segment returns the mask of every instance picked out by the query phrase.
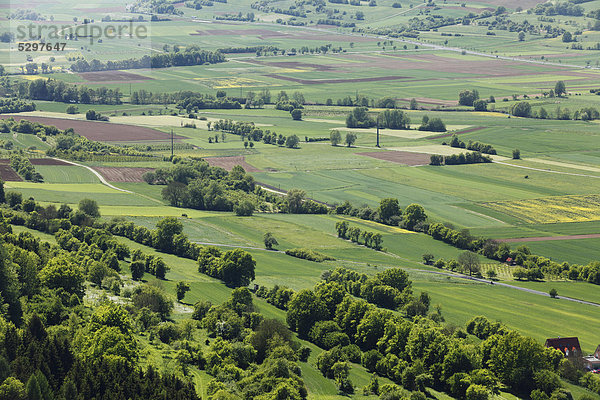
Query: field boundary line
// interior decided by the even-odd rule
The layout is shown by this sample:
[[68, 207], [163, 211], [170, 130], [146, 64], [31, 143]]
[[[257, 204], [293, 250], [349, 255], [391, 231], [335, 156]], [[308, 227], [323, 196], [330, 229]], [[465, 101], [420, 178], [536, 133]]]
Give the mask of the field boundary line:
[[499, 164], [513, 167], [541, 172], [551, 173], [558, 174], [573, 176], [587, 177], [592, 178], [600, 179], [600, 176], [585, 174], [572, 173], [566, 172], [556, 171], [548, 169], [534, 168], [533, 167], [521, 166], [508, 163], [494, 160], [493, 162]]
[[527, 242], [552, 241], [572, 240], [583, 239], [587, 239], [600, 238], [600, 234], [580, 234], [578, 235], [567, 235], [557, 236], [535, 237], [509, 238], [503, 239], [496, 239], [497, 241], [502, 242], [512, 243]]

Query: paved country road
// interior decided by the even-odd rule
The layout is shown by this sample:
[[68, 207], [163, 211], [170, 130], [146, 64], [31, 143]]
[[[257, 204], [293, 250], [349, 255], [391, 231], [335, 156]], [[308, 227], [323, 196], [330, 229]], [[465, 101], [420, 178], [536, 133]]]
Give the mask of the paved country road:
[[[483, 279], [461, 274], [457, 274], [445, 272], [432, 271], [428, 270], [418, 270], [416, 271], [427, 273], [446, 276], [468, 280], [470, 280], [482, 283], [505, 287], [530, 293], [547, 297], [551, 297], [548, 293], [537, 290], [521, 287], [505, 283], [499, 282], [493, 282], [493, 284], [490, 283], [490, 280]], [[593, 306], [600, 307], [600, 304], [574, 298], [563, 296], [557, 296], [557, 299], [560, 299]]]
[[[469, 280], [485, 284], [504, 287], [546, 297], [551, 297], [548, 293], [541, 291], [517, 286], [500, 282], [496, 282], [490, 283], [491, 281], [482, 278], [478, 278], [466, 275], [447, 272], [408, 268], [410, 270], [429, 274], [445, 276], [461, 279]], [[193, 242], [202, 245], [208, 245], [220, 247], [226, 247], [275, 252], [278, 253], [284, 253], [284, 251], [276, 250], [269, 250], [258, 247], [232, 245], [204, 242]], [[563, 296], [557, 296], [556, 300], [563, 300], [598, 307], [600, 307], [600, 304], [579, 299]], [[338, 261], [347, 262], [351, 262], [353, 261], [339, 259]]]

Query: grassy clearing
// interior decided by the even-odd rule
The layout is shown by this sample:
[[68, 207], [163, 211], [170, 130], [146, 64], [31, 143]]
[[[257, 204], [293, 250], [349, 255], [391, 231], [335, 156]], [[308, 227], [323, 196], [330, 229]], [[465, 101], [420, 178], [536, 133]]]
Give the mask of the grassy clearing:
[[44, 178], [45, 183], [75, 184], [95, 184], [100, 182], [97, 176], [87, 169], [81, 167], [73, 166], [66, 167], [64, 166], [36, 166], [36, 171], [40, 173]]
[[561, 336], [578, 336], [585, 352], [592, 352], [598, 345], [595, 333], [600, 327], [599, 319], [600, 313], [600, 308], [562, 301], [488, 284], [477, 284], [461, 282], [451, 278], [432, 278], [425, 280], [414, 279], [415, 289], [428, 291], [432, 297], [432, 304], [441, 304], [443, 314], [448, 322], [462, 326], [475, 315], [484, 315], [493, 320], [498, 320], [515, 329], [542, 342], [547, 338]]

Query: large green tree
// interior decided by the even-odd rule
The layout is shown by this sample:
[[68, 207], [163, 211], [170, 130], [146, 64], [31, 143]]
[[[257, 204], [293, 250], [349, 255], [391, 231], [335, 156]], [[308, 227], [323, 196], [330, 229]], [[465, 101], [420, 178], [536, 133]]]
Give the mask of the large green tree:
[[310, 330], [316, 322], [326, 319], [327, 315], [327, 310], [324, 303], [317, 297], [313, 291], [304, 289], [294, 295], [288, 304], [287, 322], [292, 330], [297, 332], [300, 337], [307, 337]]
[[79, 207], [78, 205], [79, 210], [85, 214], [90, 217], [96, 218], [100, 217], [100, 213], [98, 204], [95, 200], [87, 199], [82, 199], [79, 203]]
[[235, 287], [246, 286], [255, 278], [255, 270], [256, 262], [253, 258], [250, 253], [238, 248], [239, 249], [230, 250], [224, 253], [220, 265], [220, 277], [227, 285]]
[[79, 297], [83, 297], [84, 291], [84, 272], [83, 267], [64, 256], [61, 256], [50, 259], [44, 268], [40, 272], [39, 276], [42, 283], [49, 288], [54, 289], [61, 289], [70, 294], [74, 294]]
[[14, 265], [9, 257], [8, 253], [2, 244], [0, 244], [0, 304], [2, 302], [6, 304], [6, 308], [4, 310], [0, 309], [0, 318], [5, 312], [11, 321], [17, 324], [19, 323], [22, 315], [22, 311], [21, 304], [19, 300], [20, 295], [19, 288], [19, 282], [17, 278], [17, 274], [15, 270]]
[[406, 207], [404, 211], [404, 218], [406, 222], [407, 229], [412, 229], [420, 222], [424, 222], [427, 218], [427, 214], [426, 216], [425, 210], [421, 205], [414, 203]]
[[474, 274], [477, 275], [480, 271], [480, 263], [478, 255], [470, 251], [463, 251], [459, 256], [457, 260], [461, 266], [463, 271], [467, 273], [471, 276]]
[[83, 358], [92, 362], [96, 362], [105, 357], [114, 360], [119, 360], [131, 365], [137, 360], [138, 354], [137, 342], [134, 336], [133, 325], [128, 313], [122, 306], [111, 303], [108, 303], [97, 308], [92, 315], [87, 326], [75, 342], [80, 354]]
[[477, 90], [473, 89], [474, 90], [464, 90], [459, 93], [459, 103], [460, 105], [469, 106], [473, 106], [474, 102], [479, 99], [479, 94]]
[[286, 198], [286, 204], [288, 213], [294, 214], [298, 214], [303, 212], [303, 204], [306, 194], [305, 190], [297, 189], [292, 189], [287, 192]]
[[385, 223], [391, 223], [392, 218], [400, 216], [402, 212], [400, 208], [398, 200], [394, 198], [385, 198], [380, 201], [380, 204], [378, 210], [379, 216], [381, 220]]
[[337, 146], [342, 140], [339, 130], [332, 130], [330, 133], [330, 139], [332, 146]]
[[560, 96], [559, 97], [567, 93], [566, 91], [566, 87], [564, 81], [560, 80], [556, 82], [554, 90], [556, 96]]
[[171, 252], [173, 243], [173, 238], [174, 236], [182, 233], [183, 229], [183, 224], [176, 218], [172, 217], [168, 217], [159, 221], [157, 224], [156, 238], [155, 247], [160, 250], [167, 252]]

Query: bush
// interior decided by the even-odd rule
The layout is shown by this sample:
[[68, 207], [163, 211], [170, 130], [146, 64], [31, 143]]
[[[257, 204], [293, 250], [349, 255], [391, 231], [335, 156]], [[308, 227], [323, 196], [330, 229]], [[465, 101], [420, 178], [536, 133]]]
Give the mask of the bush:
[[302, 110], [298, 109], [295, 109], [291, 111], [291, 115], [293, 119], [297, 121], [302, 119]]
[[294, 257], [308, 260], [316, 262], [330, 261], [334, 261], [335, 258], [326, 255], [315, 251], [310, 249], [302, 248], [296, 248], [292, 249], [289, 249], [285, 251], [286, 254]]
[[135, 307], [139, 309], [146, 307], [152, 311], [158, 313], [165, 320], [170, 314], [173, 308], [173, 303], [163, 291], [155, 286], [145, 285], [140, 285], [134, 289], [132, 296], [132, 300]]
[[475, 101], [479, 99], [479, 94], [477, 90], [464, 90], [459, 93], [459, 103], [460, 105], [469, 106], [473, 106]]
[[487, 111], [487, 101], [483, 100], [479, 99], [481, 100], [476, 100], [473, 104], [475, 112], [476, 111]]
[[252, 216], [253, 212], [254, 212], [255, 208], [254, 204], [249, 200], [245, 199], [247, 200], [243, 200], [234, 206], [234, 211], [237, 216]]
[[178, 340], [181, 336], [181, 331], [177, 325], [171, 322], [166, 322], [159, 325], [157, 329], [157, 333], [160, 340], [164, 343], [168, 344], [173, 341]]
[[522, 101], [514, 104], [511, 108], [511, 114], [518, 117], [530, 117], [531, 113], [531, 106], [528, 102], [524, 101]]
[[441, 119], [436, 117], [434, 118], [429, 119], [428, 116], [424, 116], [422, 122], [421, 126], [418, 128], [420, 131], [443, 132], [447, 131], [446, 130], [446, 126]]

